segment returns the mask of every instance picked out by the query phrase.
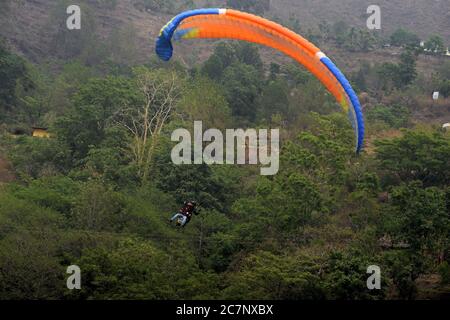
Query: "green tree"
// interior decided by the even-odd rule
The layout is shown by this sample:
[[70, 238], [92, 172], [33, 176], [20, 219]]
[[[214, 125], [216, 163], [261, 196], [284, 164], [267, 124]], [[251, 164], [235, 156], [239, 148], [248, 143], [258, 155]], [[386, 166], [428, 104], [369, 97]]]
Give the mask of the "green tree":
[[97, 182], [93, 182], [85, 185], [77, 198], [74, 202], [73, 208], [71, 214], [71, 221], [75, 229], [81, 229], [101, 231], [121, 231], [124, 227], [129, 218], [125, 210], [126, 203], [124, 197], [120, 194], [111, 190]]
[[232, 273], [228, 275], [227, 280], [228, 285], [224, 292], [224, 299], [257, 299], [288, 300], [323, 299], [325, 295], [320, 283], [319, 272], [319, 265], [309, 257], [298, 254], [294, 255], [286, 253], [286, 254], [277, 255], [266, 251], [258, 251], [239, 262], [240, 267], [238, 272]]
[[433, 53], [437, 54], [441, 54], [445, 52], [445, 48], [444, 41], [441, 36], [437, 35], [432, 35], [425, 43], [425, 44], [424, 48], [430, 52]]
[[139, 184], [138, 170], [132, 161], [132, 157], [128, 150], [131, 143], [130, 138], [125, 130], [118, 126], [113, 126], [105, 128], [105, 137], [101, 143], [96, 147], [90, 149], [87, 156], [84, 160], [85, 166], [83, 171], [79, 172], [81, 176], [86, 174], [100, 178], [105, 184], [112, 185], [122, 188], [131, 187]]
[[235, 63], [226, 69], [223, 76], [222, 81], [224, 87], [227, 100], [231, 108], [233, 115], [239, 119], [251, 121], [255, 120], [258, 108], [256, 103], [261, 87], [260, 74], [257, 69], [249, 65], [241, 63]]
[[57, 230], [63, 226], [63, 219], [51, 210], [40, 207], [28, 201], [17, 198], [5, 192], [0, 192], [0, 199], [0, 298], [4, 300], [9, 299], [13, 300], [28, 299], [56, 299], [61, 298], [64, 290], [64, 270], [58, 260], [57, 253], [60, 248], [58, 240], [60, 240]]
[[399, 83], [396, 80], [398, 76], [399, 72], [399, 67], [395, 64], [390, 62], [386, 62], [379, 66], [376, 71], [378, 76], [379, 81], [378, 85], [380, 89], [385, 90], [390, 90]]
[[391, 106], [378, 105], [372, 108], [367, 111], [366, 116], [369, 121], [383, 121], [391, 127], [396, 128], [404, 128], [408, 126], [410, 114], [410, 111], [405, 107], [397, 105]]
[[377, 152], [376, 157], [379, 162], [380, 169], [385, 171], [388, 176], [385, 177], [386, 181], [396, 179], [399, 181], [408, 182], [416, 180], [422, 181], [425, 186], [445, 186], [449, 184], [450, 180], [450, 169], [448, 165], [448, 160], [450, 156], [450, 140], [445, 136], [440, 133], [429, 134], [424, 132], [406, 131], [402, 138], [395, 138], [391, 140], [380, 140], [375, 143]]
[[155, 156], [155, 165], [153, 174], [158, 187], [174, 196], [178, 203], [182, 203], [187, 199], [192, 199], [201, 202], [202, 206], [208, 208], [214, 208], [218, 210], [223, 210], [223, 206], [226, 202], [227, 196], [222, 179], [214, 174], [210, 166], [205, 164], [197, 165], [185, 165], [181, 166], [173, 164], [170, 158], [170, 149], [173, 143], [161, 143], [161, 148]]
[[259, 71], [262, 71], [263, 63], [259, 54], [258, 46], [254, 44], [246, 42], [240, 41], [235, 44], [236, 56], [238, 61], [245, 64], [252, 66]]
[[416, 58], [413, 52], [409, 51], [405, 51], [407, 52], [402, 53], [398, 67], [398, 72], [397, 87], [400, 88], [407, 86], [413, 82], [417, 78], [416, 62]]
[[105, 129], [112, 123], [112, 119], [119, 110], [125, 106], [138, 105], [142, 98], [132, 80], [120, 77], [110, 77], [102, 79], [91, 79], [84, 85], [80, 89], [73, 99], [74, 108], [68, 112], [65, 116], [59, 118], [56, 122], [55, 129], [58, 139], [64, 142], [70, 148], [74, 162], [84, 159], [92, 146], [98, 146], [105, 137]]
[[16, 96], [16, 88], [20, 82], [25, 90], [30, 90], [34, 86], [29, 76], [29, 73], [27, 65], [24, 59], [10, 52], [1, 41], [0, 43], [0, 108], [1, 114], [0, 119], [4, 117], [4, 112], [12, 109], [17, 102], [19, 97]]
[[256, 45], [245, 42], [222, 42], [215, 47], [214, 52], [206, 62], [202, 65], [202, 72], [212, 79], [221, 79], [223, 76], [226, 69], [236, 63], [242, 63], [253, 67], [261, 73], [263, 64], [258, 52], [258, 48]]
[[60, 213], [66, 217], [69, 217], [77, 196], [81, 191], [82, 187], [81, 183], [65, 176], [60, 176], [54, 175], [33, 180], [26, 186], [17, 185], [12, 188], [12, 192], [16, 197], [33, 203], [45, 208], [49, 208]]
[[401, 298], [414, 299], [417, 293], [416, 279], [427, 271], [439, 258], [443, 256], [449, 245], [450, 221], [445, 192], [435, 187], [424, 188], [420, 181], [416, 181], [401, 185], [392, 189], [391, 196], [391, 206], [385, 213], [383, 219], [383, 231], [391, 236], [393, 242], [398, 245], [402, 244], [403, 248], [390, 252], [385, 253], [385, 260], [394, 283]]
[[202, 72], [212, 79], [216, 79], [216, 80], [221, 78], [225, 69], [233, 63], [237, 61], [236, 51], [234, 46], [230, 43], [221, 42], [214, 48], [214, 52], [209, 58], [202, 66]]
[[324, 286], [327, 292], [327, 298], [332, 299], [343, 299], [347, 300], [352, 299], [362, 299], [366, 300], [383, 298], [387, 289], [371, 291], [367, 289], [366, 281], [368, 276], [366, 272], [368, 266], [375, 264], [379, 264], [377, 257], [370, 257], [370, 258], [359, 252], [342, 252], [336, 251], [330, 253], [324, 268]]
[[419, 46], [420, 42], [420, 38], [415, 34], [411, 32], [401, 28], [398, 28], [390, 37], [390, 41], [392, 45], [396, 46], [417, 47]]
[[195, 121], [202, 120], [205, 128], [221, 128], [225, 129], [231, 121], [231, 111], [228, 103], [224, 95], [223, 89], [218, 84], [204, 76], [195, 76], [189, 84], [180, 102], [180, 110], [185, 115], [182, 117], [192, 124]]
[[439, 89], [438, 89], [441, 95], [442, 94], [445, 98], [450, 97], [450, 80], [443, 80], [439, 86]]
[[389, 274], [396, 289], [398, 298], [405, 299], [414, 299], [417, 295], [418, 289], [415, 281], [423, 271], [422, 266], [415, 264], [410, 254], [407, 252], [399, 250], [387, 252], [384, 255], [384, 260], [388, 269]]
[[408, 50], [401, 54], [400, 61], [398, 64], [390, 63], [384, 63], [379, 67], [377, 72], [379, 76], [383, 89], [390, 89], [391, 86], [401, 89], [409, 85], [415, 80], [417, 76], [416, 63], [416, 56], [412, 51]]
[[22, 137], [16, 141], [16, 143], [10, 151], [10, 157], [16, 171], [25, 181], [30, 178], [36, 178], [41, 176], [58, 174], [59, 173], [67, 173], [70, 168], [71, 162], [70, 155], [70, 151], [66, 144], [54, 138], [44, 139], [38, 139], [31, 137]]
[[346, 22], [342, 21], [337, 21], [339, 22], [334, 23], [332, 29], [332, 35], [334, 38], [338, 46], [343, 46], [345, 42], [349, 28], [348, 24]]
[[289, 86], [284, 80], [276, 80], [272, 81], [263, 87], [258, 103], [261, 115], [265, 120], [270, 120], [273, 114], [280, 114], [287, 118], [289, 108]]
[[127, 239], [119, 242], [112, 250], [99, 249], [87, 250], [77, 263], [83, 271], [84, 289], [78, 294], [85, 299], [181, 299], [188, 296], [193, 299], [205, 297], [203, 292], [208, 291], [213, 297], [217, 281], [216, 277], [203, 273], [197, 268], [194, 257], [186, 251], [172, 247], [170, 256], [150, 242], [134, 239]]
[[437, 258], [448, 245], [450, 230], [450, 218], [448, 215], [446, 204], [446, 193], [435, 187], [423, 188], [422, 183], [416, 181], [393, 188], [391, 195], [395, 224], [395, 235], [398, 239], [406, 242], [409, 246], [409, 250], [416, 254], [422, 254], [426, 251], [434, 253]]

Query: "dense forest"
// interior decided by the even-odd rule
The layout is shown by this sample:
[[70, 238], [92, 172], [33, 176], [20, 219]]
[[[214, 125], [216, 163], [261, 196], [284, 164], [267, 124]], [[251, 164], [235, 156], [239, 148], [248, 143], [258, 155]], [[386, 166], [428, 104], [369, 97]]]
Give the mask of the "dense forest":
[[[420, 48], [420, 37], [404, 28], [385, 36], [339, 22], [306, 29], [293, 19], [282, 22], [320, 45], [325, 44], [348, 55], [375, 52], [389, 46], [400, 53], [388, 62], [365, 60], [346, 73], [360, 95], [367, 127], [367, 140], [363, 153], [355, 155], [352, 126], [335, 101], [318, 80], [293, 61], [268, 59], [260, 47], [239, 41], [214, 42], [211, 54], [203, 61], [192, 58], [164, 63], [151, 56], [144, 64], [136, 62], [132, 28], [122, 28], [101, 41], [92, 32], [70, 37], [67, 30], [54, 34], [53, 56], [46, 61], [33, 62], [14, 51], [6, 40], [0, 43], [0, 299], [386, 299], [449, 298], [450, 286], [450, 131], [427, 122], [424, 115], [450, 119], [450, 63], [443, 37], [431, 34]], [[196, 120], [202, 120], [204, 128], [280, 128], [280, 169], [275, 176], [261, 176], [256, 165], [174, 165], [171, 160], [171, 133], [177, 128], [191, 128]], [[183, 229], [173, 227], [168, 220], [188, 198], [201, 203], [201, 212]], [[82, 273], [82, 290], [67, 290], [67, 266], [78, 265]], [[382, 273], [381, 290], [367, 290], [367, 266], [378, 265]], [[244, 7], [240, 1], [230, 1], [230, 6], [263, 14], [265, 6]], [[140, 1], [143, 8], [157, 10], [153, 6], [165, 6], [165, 1]], [[418, 63], [419, 59], [437, 63], [427, 73]], [[31, 135], [34, 127], [47, 130], [44, 137]], [[439, 101], [432, 101], [432, 91], [440, 91]]]

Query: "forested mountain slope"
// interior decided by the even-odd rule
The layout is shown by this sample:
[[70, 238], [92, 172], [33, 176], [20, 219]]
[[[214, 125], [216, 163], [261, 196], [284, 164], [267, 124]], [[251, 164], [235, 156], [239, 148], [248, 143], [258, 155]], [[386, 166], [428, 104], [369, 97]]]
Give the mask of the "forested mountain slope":
[[[81, 1], [84, 17], [83, 23], [84, 32], [77, 36], [76, 41], [68, 39], [68, 33], [59, 28], [65, 24], [67, 6], [71, 4], [67, 1], [37, 0], [22, 0], [16, 1], [6, 0], [1, 3], [0, 36], [5, 38], [21, 53], [33, 60], [45, 59], [48, 55], [57, 56], [75, 54], [94, 34], [102, 38], [107, 38], [112, 35], [116, 38], [127, 38], [126, 32], [136, 32], [136, 39], [129, 39], [128, 48], [134, 52], [129, 58], [143, 60], [153, 51], [154, 39], [162, 25], [172, 16], [186, 9], [200, 7], [237, 7], [252, 11], [285, 24], [295, 24], [305, 32], [309, 29], [317, 29], [319, 24], [326, 22], [330, 25], [340, 21], [346, 22], [349, 26], [361, 28], [365, 27], [367, 18], [366, 8], [374, 2], [367, 0], [270, 0], [242, 1], [238, 0], [218, 1], [200, 1], [178, 0], [163, 1], [151, 0], [123, 0], [109, 1], [89, 0]], [[387, 36], [400, 27], [412, 31], [425, 40], [432, 34], [440, 34], [449, 44], [450, 38], [450, 0], [382, 0], [377, 2], [381, 9], [382, 19], [382, 34]], [[116, 30], [130, 28], [124, 33]], [[68, 48], [69, 43], [72, 47]]]

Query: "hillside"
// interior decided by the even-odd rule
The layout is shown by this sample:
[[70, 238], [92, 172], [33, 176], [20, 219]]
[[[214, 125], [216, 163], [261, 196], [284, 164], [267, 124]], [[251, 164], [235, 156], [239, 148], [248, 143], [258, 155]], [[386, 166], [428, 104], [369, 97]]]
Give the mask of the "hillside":
[[291, 13], [298, 17], [301, 24], [315, 24], [325, 20], [331, 23], [342, 20], [353, 26], [364, 27], [366, 23], [367, 16], [366, 11], [368, 6], [375, 4], [379, 5], [381, 9], [382, 19], [382, 32], [389, 35], [396, 29], [400, 27], [407, 29], [419, 35], [420, 37], [425, 38], [434, 33], [440, 34], [447, 39], [447, 44], [450, 39], [450, 0], [381, 0], [376, 2], [368, 0], [341, 0], [337, 1], [323, 0], [272, 0], [273, 13], [288, 17]]
[[[5, 38], [17, 51], [33, 61], [39, 61], [49, 56], [55, 56], [62, 46], [66, 45], [67, 38], [61, 39], [56, 37], [63, 27], [66, 15], [64, 1], [38, 0], [30, 0], [12, 1], [8, 0], [2, 4], [0, 28], [0, 36]], [[138, 0], [118, 0], [115, 5], [108, 2], [90, 0], [82, 2], [86, 28], [81, 31], [87, 34], [94, 32], [104, 39], [117, 29], [129, 27], [136, 31], [136, 38], [133, 43], [137, 48], [137, 59], [141, 62], [146, 60], [153, 51], [153, 42], [161, 26], [172, 16], [182, 10], [193, 7], [188, 5], [175, 5], [171, 8], [162, 12], [151, 10], [144, 10], [136, 4]], [[378, 1], [382, 11], [382, 36], [388, 36], [395, 30], [400, 27], [407, 29], [417, 34], [424, 39], [435, 33], [440, 34], [449, 44], [450, 40], [450, 0], [444, 0], [393, 0]], [[332, 0], [271, 0], [269, 9], [263, 16], [285, 22], [295, 18], [303, 29], [316, 28], [319, 23], [326, 21], [331, 25], [339, 21], [345, 21], [348, 25], [363, 28], [367, 18], [366, 9], [373, 2], [366, 0], [350, 0], [334, 1], [340, 5], [334, 5]], [[194, 7], [219, 6], [225, 6], [226, 1], [194, 1]], [[190, 52], [192, 48], [189, 44], [184, 44], [185, 49]]]
[[14, 175], [12, 172], [12, 170], [9, 163], [4, 159], [3, 159], [1, 153], [0, 156], [0, 185], [3, 183], [7, 183], [13, 181], [14, 179]]

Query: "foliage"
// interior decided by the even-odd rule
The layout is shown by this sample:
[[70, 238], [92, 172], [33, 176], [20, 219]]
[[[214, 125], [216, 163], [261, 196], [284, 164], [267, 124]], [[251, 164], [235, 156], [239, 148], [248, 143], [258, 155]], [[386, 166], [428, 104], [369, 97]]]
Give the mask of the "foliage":
[[[33, 65], [2, 47], [0, 51], [0, 107], [2, 112], [0, 143], [0, 299], [291, 299], [413, 299], [421, 296], [421, 278], [441, 276], [440, 289], [448, 282], [450, 187], [450, 141], [447, 133], [428, 127], [416, 128], [416, 102], [423, 98], [417, 86], [430, 78], [422, 75], [416, 83], [416, 56], [407, 49], [398, 62], [379, 65], [364, 61], [352, 78], [355, 87], [365, 91], [365, 117], [369, 127], [367, 151], [355, 156], [353, 131], [345, 114], [338, 113], [334, 99], [312, 75], [294, 64], [265, 63], [255, 46], [244, 43], [219, 43], [207, 61], [188, 70], [181, 62], [167, 65], [152, 63], [134, 68], [133, 56], [134, 32], [132, 28], [116, 29], [102, 45], [94, 35], [81, 33], [70, 39], [63, 29], [49, 36], [76, 50], [71, 52], [55, 47], [55, 55], [76, 60], [52, 60], [47, 64]], [[195, 120], [202, 120], [205, 128], [280, 128], [280, 169], [276, 176], [260, 176], [258, 166], [174, 165], [171, 160], [171, 133], [179, 127], [191, 130]], [[320, 41], [339, 45], [343, 51], [369, 51], [378, 44], [378, 39], [341, 21], [333, 25], [321, 21], [318, 29], [306, 30]], [[201, 210], [182, 231], [167, 222], [186, 199], [198, 200]], [[9, 128], [27, 128], [37, 122], [49, 127], [50, 139], [8, 133]], [[67, 266], [75, 264], [82, 268], [82, 290], [66, 290]], [[440, 65], [429, 84], [447, 96], [448, 65]], [[382, 269], [381, 290], [367, 290], [367, 266], [376, 264]], [[185, 2], [140, 1], [143, 10], [166, 11]], [[393, 45], [412, 46], [416, 36], [400, 30], [392, 35]], [[372, 124], [378, 129], [377, 136], [389, 137], [393, 129], [408, 127], [400, 136], [373, 142]], [[253, 1], [233, 1], [234, 5], [264, 11]], [[116, 2], [91, 1], [87, 4], [113, 9]], [[14, 182], [2, 183], [3, 172], [16, 176]], [[86, 24], [95, 28], [95, 20], [88, 9]], [[61, 1], [54, 10], [62, 10]]]
[[378, 41], [375, 35], [371, 33], [366, 30], [353, 27], [349, 27], [346, 23], [342, 21], [338, 21], [330, 28], [329, 24], [323, 23], [319, 24], [320, 32], [322, 39], [326, 42], [328, 35], [336, 42], [337, 46], [342, 47], [350, 51], [357, 51], [367, 52], [374, 48], [377, 45]]
[[412, 51], [404, 51], [401, 55], [399, 64], [395, 64], [390, 62], [382, 64], [378, 70], [378, 73], [380, 78], [384, 84], [384, 89], [389, 89], [389, 85], [394, 87], [398, 89], [404, 88], [409, 85], [415, 80], [417, 76], [416, 63], [416, 57]]
[[31, 181], [29, 185], [25, 187], [20, 185], [14, 186], [12, 193], [18, 198], [32, 202], [42, 207], [49, 208], [68, 217], [73, 207], [75, 200], [82, 189], [82, 185], [78, 182], [71, 179], [72, 178], [61, 176], [51, 176], [49, 177], [45, 177]]
[[430, 52], [434, 54], [441, 54], [445, 52], [445, 48], [444, 41], [441, 36], [437, 35], [432, 35], [425, 43], [424, 48]]
[[379, 290], [372, 292], [363, 289], [367, 278], [365, 273], [369, 265], [377, 264], [374, 257], [368, 257], [361, 254], [349, 252], [332, 252], [325, 267], [326, 289], [329, 294], [328, 298], [335, 299], [365, 299], [363, 300], [379, 299], [384, 297], [385, 291], [383, 290]]
[[277, 300], [320, 299], [324, 297], [324, 293], [319, 281], [319, 265], [308, 257], [297, 255], [291, 255], [281, 256], [265, 251], [261, 251], [251, 255], [241, 262], [240, 271], [230, 275], [228, 281], [230, 285], [227, 288], [224, 293], [226, 299], [264, 299]]
[[202, 206], [222, 210], [225, 204], [224, 201], [226, 197], [226, 191], [224, 183], [220, 177], [214, 174], [211, 168], [207, 164], [195, 165], [187, 165], [181, 166], [173, 164], [170, 158], [170, 150], [173, 143], [162, 142], [161, 146], [155, 160], [155, 171], [157, 186], [163, 190], [172, 194], [179, 203], [187, 199], [192, 199], [201, 202]]
[[26, 91], [32, 88], [33, 84], [30, 78], [27, 65], [24, 59], [10, 52], [6, 48], [4, 43], [0, 42], [0, 111], [1, 113], [0, 120], [4, 120], [3, 115], [5, 111], [13, 109], [15, 105], [18, 101], [18, 97], [16, 95], [16, 88], [20, 83]]
[[126, 223], [126, 222], [130, 220], [125, 210], [126, 203], [123, 195], [108, 189], [104, 186], [95, 182], [91, 182], [83, 186], [83, 190], [79, 194], [73, 204], [73, 208], [71, 211], [71, 218], [73, 225], [79, 228], [87, 230], [106, 231], [121, 231]]
[[439, 267], [439, 273], [441, 277], [441, 282], [444, 284], [449, 284], [450, 282], [450, 268], [449, 264], [445, 261]]
[[260, 88], [260, 80], [259, 73], [255, 68], [250, 65], [239, 63], [234, 63], [225, 70], [223, 77], [223, 84], [228, 102], [234, 116], [251, 121], [255, 120], [256, 100], [259, 94]]
[[12, 148], [10, 156], [18, 174], [22, 176], [26, 179], [27, 177], [34, 178], [42, 176], [68, 172], [67, 171], [71, 165], [70, 153], [67, 147], [64, 143], [52, 138], [48, 139], [36, 139], [28, 137], [22, 137], [17, 140], [16, 145]]
[[415, 34], [411, 32], [401, 28], [398, 28], [390, 37], [390, 41], [392, 45], [397, 46], [413, 47], [418, 47], [420, 43], [420, 38]]
[[68, 112], [65, 116], [59, 118], [55, 124], [55, 131], [59, 140], [63, 141], [70, 149], [73, 161], [81, 160], [86, 157], [91, 146], [98, 146], [106, 136], [105, 130], [109, 126], [114, 115], [119, 109], [125, 106], [134, 105], [138, 104], [141, 98], [137, 90], [133, 85], [131, 80], [121, 77], [108, 77], [100, 79], [92, 79], [82, 86], [77, 94], [73, 97], [74, 108]]
[[183, 113], [183, 115], [187, 122], [193, 123], [193, 121], [202, 121], [205, 128], [227, 128], [227, 126], [231, 121], [231, 111], [222, 89], [220, 86], [206, 77], [199, 75], [197, 75], [188, 86], [180, 104], [180, 109]]
[[257, 46], [253, 44], [242, 42], [237, 42], [229, 43], [221, 42], [215, 47], [214, 52], [202, 66], [202, 72], [213, 79], [220, 79], [223, 75], [224, 71], [234, 63], [240, 63], [252, 66], [259, 71], [262, 67], [262, 62], [258, 52]]
[[63, 269], [56, 256], [58, 249], [58, 235], [52, 231], [62, 225], [61, 221], [51, 210], [43, 208], [5, 193], [0, 193], [0, 219], [1, 223], [0, 234], [0, 280], [2, 284], [0, 288], [0, 298], [5, 299], [23, 299], [27, 297], [31, 299], [55, 299], [62, 296], [63, 290]]
[[378, 105], [367, 111], [366, 116], [369, 121], [382, 121], [387, 124], [391, 127], [396, 128], [402, 128], [407, 127], [409, 122], [410, 112], [407, 108], [400, 106], [390, 106], [390, 107], [382, 105]]
[[439, 133], [435, 133], [431, 134], [423, 132], [406, 131], [403, 137], [390, 140], [383, 140], [376, 142], [377, 150], [377, 158], [380, 163], [380, 168], [392, 177], [404, 182], [410, 182], [416, 180], [420, 180], [427, 186], [433, 185], [444, 186], [449, 185], [450, 173], [448, 163], [450, 155], [450, 140], [445, 136]]
[[276, 79], [265, 85], [262, 91], [258, 103], [260, 107], [260, 115], [265, 119], [270, 120], [274, 114], [280, 114], [287, 118], [289, 110], [289, 87], [285, 81]]
[[445, 193], [436, 187], [424, 188], [420, 182], [412, 182], [408, 184], [395, 187], [392, 191], [392, 207], [395, 218], [396, 227], [395, 234], [399, 240], [404, 241], [413, 252], [419, 254], [426, 250], [432, 252], [441, 245], [448, 241], [448, 237], [450, 229], [450, 219], [447, 211]]
[[450, 97], [450, 80], [443, 80], [440, 85], [438, 89], [440, 93], [441, 94], [445, 97], [447, 98]]

